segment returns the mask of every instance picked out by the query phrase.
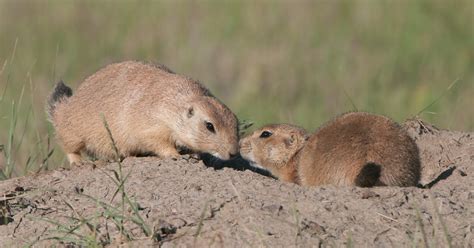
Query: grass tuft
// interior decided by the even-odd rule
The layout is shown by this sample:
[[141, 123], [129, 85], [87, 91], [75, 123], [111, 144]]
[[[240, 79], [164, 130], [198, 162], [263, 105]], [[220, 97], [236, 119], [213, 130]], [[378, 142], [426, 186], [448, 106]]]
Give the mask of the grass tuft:
[[[123, 170], [120, 153], [112, 134], [112, 133], [103, 113], [101, 116], [104, 126], [106, 129], [113, 148], [116, 156], [116, 162], [118, 165], [118, 170], [114, 172], [115, 177], [113, 181], [117, 187], [116, 193], [115, 191], [113, 198], [115, 197], [117, 193], [121, 193], [121, 202], [122, 216], [126, 215], [125, 214], [125, 203], [132, 209], [132, 213], [134, 214], [132, 218], [133, 222], [139, 226], [143, 232], [147, 237], [151, 237], [152, 234], [151, 229], [145, 222], [140, 215], [138, 211], [138, 205], [135, 201], [134, 203], [127, 194], [125, 188], [125, 184], [132, 170], [124, 177]], [[120, 221], [119, 226], [122, 233], [124, 229], [124, 223]]]
[[[117, 188], [111, 200], [107, 203], [87, 194], [79, 194], [96, 203], [97, 207], [97, 212], [89, 217], [84, 217], [68, 202], [63, 200], [64, 204], [73, 211], [73, 217], [69, 216], [65, 217], [69, 224], [66, 224], [45, 218], [37, 219], [52, 224], [55, 228], [48, 237], [40, 240], [55, 240], [61, 243], [89, 247], [102, 247], [112, 242], [108, 230], [105, 236], [105, 240], [99, 236], [98, 229], [98, 225], [103, 219], [110, 220], [120, 233], [121, 237], [128, 241], [134, 240], [134, 236], [128, 227], [128, 223], [132, 223], [140, 228], [142, 232], [146, 237], [153, 238], [151, 229], [141, 216], [139, 212], [139, 204], [131, 199], [127, 193], [125, 187], [127, 180], [131, 173], [131, 170], [124, 176], [122, 162], [120, 158], [120, 153], [104, 115], [100, 115], [110, 140], [111, 144], [116, 156], [115, 161], [118, 165], [117, 169], [112, 171], [113, 176], [106, 172], [101, 170], [106, 176], [113, 181]], [[116, 195], [121, 195], [119, 206], [112, 205]], [[129, 214], [127, 208], [131, 210]]]

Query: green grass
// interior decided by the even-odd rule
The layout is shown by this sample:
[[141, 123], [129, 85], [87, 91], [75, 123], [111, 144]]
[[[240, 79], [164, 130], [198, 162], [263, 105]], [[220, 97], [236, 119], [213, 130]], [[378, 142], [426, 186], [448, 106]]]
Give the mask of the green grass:
[[[54, 84], [61, 78], [75, 89], [83, 79], [108, 63], [130, 59], [154, 61], [166, 64], [176, 72], [190, 76], [203, 82], [241, 118], [255, 122], [254, 127], [273, 122], [290, 122], [312, 130], [336, 114], [356, 109], [387, 115], [400, 122], [420, 112], [422, 118], [442, 128], [474, 130], [473, 96], [474, 92], [474, 33], [470, 23], [474, 23], [474, 5], [471, 0], [439, 1], [264, 1], [79, 1], [0, 1], [0, 143], [3, 155], [0, 159], [4, 178], [50, 169], [64, 164], [64, 153], [55, 145], [53, 131], [45, 118], [44, 103]], [[450, 84], [459, 79], [448, 92]]]

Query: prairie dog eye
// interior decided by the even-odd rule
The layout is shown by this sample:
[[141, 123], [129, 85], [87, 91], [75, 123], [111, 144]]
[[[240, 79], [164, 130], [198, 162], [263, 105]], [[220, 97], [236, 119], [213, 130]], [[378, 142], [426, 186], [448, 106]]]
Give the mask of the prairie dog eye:
[[271, 136], [273, 134], [269, 131], [263, 131], [260, 136], [260, 138], [267, 138]]
[[213, 133], [215, 133], [215, 129], [213, 124], [209, 122], [205, 122], [205, 123], [207, 130]]

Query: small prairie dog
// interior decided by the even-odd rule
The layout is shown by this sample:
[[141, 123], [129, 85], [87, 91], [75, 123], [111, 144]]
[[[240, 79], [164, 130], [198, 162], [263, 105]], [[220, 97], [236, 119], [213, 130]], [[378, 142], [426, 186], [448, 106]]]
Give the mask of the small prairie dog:
[[240, 152], [243, 158], [247, 160], [256, 167], [267, 170], [278, 178], [284, 181], [297, 183], [306, 186], [315, 186], [331, 184], [341, 186], [358, 186], [365, 187], [389, 185], [394, 186], [414, 186], [418, 183], [420, 176], [420, 161], [417, 145], [399, 125], [387, 117], [361, 112], [351, 112], [339, 116], [320, 127], [314, 134], [310, 135], [302, 128], [288, 124], [268, 125], [255, 131], [240, 141]]
[[55, 128], [58, 140], [71, 163], [79, 162], [83, 153], [100, 158], [110, 159], [116, 156], [102, 118], [102, 114], [109, 126], [121, 157], [145, 154], [153, 154], [164, 158], [179, 156], [179, 147], [195, 152], [208, 153], [225, 161], [238, 153], [238, 120], [231, 110], [218, 100], [199, 82], [187, 77], [176, 74], [164, 66], [132, 61], [127, 61], [109, 65], [90, 76], [82, 83], [74, 94], [63, 82], [59, 82], [50, 97], [47, 107], [49, 118]]

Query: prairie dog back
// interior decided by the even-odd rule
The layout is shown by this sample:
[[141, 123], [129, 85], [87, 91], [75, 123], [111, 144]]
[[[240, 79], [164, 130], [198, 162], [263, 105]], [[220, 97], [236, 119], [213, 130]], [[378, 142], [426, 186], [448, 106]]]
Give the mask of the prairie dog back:
[[298, 175], [303, 185], [316, 185], [325, 184], [371, 186], [376, 185], [413, 186], [418, 183], [420, 176], [420, 163], [417, 145], [399, 125], [387, 117], [359, 112], [353, 112], [338, 117], [318, 129], [310, 138], [299, 156], [299, 165]]
[[[201, 84], [193, 79], [176, 74], [164, 66], [131, 61], [109, 65], [87, 78], [72, 96], [60, 97], [61, 101], [50, 101], [50, 118], [55, 127], [58, 138], [68, 156], [71, 163], [81, 161], [81, 152], [104, 158], [114, 158], [109, 139], [101, 117], [102, 113], [110, 127], [122, 156], [151, 153], [163, 157], [171, 157], [178, 156], [177, 147], [184, 147], [192, 151], [209, 153], [226, 160], [238, 152], [238, 122], [231, 110], [218, 100]], [[68, 86], [58, 84], [52, 97], [63, 88]]]

